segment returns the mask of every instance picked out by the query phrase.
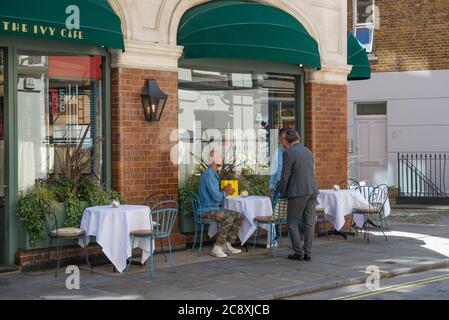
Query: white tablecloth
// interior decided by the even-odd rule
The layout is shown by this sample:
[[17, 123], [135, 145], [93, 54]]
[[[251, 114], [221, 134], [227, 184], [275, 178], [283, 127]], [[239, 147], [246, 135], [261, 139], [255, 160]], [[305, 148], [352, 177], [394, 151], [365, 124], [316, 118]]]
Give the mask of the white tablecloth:
[[[354, 222], [360, 227], [363, 227], [364, 221], [364, 216], [361, 214], [354, 214], [353, 217]], [[387, 198], [384, 208], [384, 213], [386, 218], [387, 217], [390, 215], [391, 209], [390, 205], [389, 198]], [[375, 188], [373, 187], [367, 186], [369, 187], [362, 187], [368, 189], [367, 192], [362, 193], [365, 199], [368, 200], [369, 195], [372, 191]]]
[[[110, 206], [101, 206], [86, 208], [83, 215], [81, 223], [81, 228], [85, 231], [87, 236], [95, 236], [98, 244], [102, 246], [103, 251], [119, 272], [123, 272], [126, 268], [127, 259], [132, 256], [130, 231], [152, 229], [151, 212], [150, 208], [146, 206], [128, 205], [122, 205], [118, 208], [114, 208]], [[142, 263], [146, 261], [150, 255], [150, 241], [147, 239], [140, 239], [136, 238], [134, 246], [142, 249]], [[82, 247], [85, 244], [80, 239], [79, 243]]]
[[[239, 238], [242, 244], [246, 242], [256, 230], [256, 225], [253, 218], [260, 216], [272, 216], [273, 213], [271, 201], [269, 197], [257, 196], [239, 197], [227, 197], [224, 204], [225, 208], [235, 211], [243, 213], [245, 217], [239, 231]], [[210, 225], [208, 232], [209, 236], [212, 237], [217, 233], [217, 227], [214, 225]], [[263, 224], [262, 227], [269, 231], [269, 225]]]
[[345, 223], [345, 216], [352, 213], [353, 208], [368, 207], [369, 205], [367, 199], [365, 199], [359, 191], [353, 190], [342, 190], [344, 189], [336, 191], [334, 190], [320, 190], [318, 197], [318, 202], [321, 207], [324, 208], [327, 220], [333, 223], [334, 227], [337, 231], [342, 229]]

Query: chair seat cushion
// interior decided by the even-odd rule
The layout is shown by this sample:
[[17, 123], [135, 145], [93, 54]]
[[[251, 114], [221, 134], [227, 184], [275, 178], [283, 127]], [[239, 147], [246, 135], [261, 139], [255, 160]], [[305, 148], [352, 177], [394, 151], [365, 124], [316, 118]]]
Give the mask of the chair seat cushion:
[[255, 216], [254, 221], [262, 223], [274, 223], [275, 221], [272, 216], [259, 216], [261, 217], [256, 217]]
[[85, 233], [84, 230], [83, 230], [79, 228], [60, 228], [52, 231], [51, 234], [52, 236], [65, 237], [75, 237], [83, 235]]
[[363, 208], [357, 208], [353, 209], [353, 213], [373, 214], [375, 214], [379, 213], [379, 210], [377, 208], [369, 207], [365, 207]]
[[134, 230], [136, 231], [131, 231], [130, 234], [131, 236], [140, 237], [164, 237], [168, 234], [165, 232], [158, 232], [154, 230]]
[[316, 213], [321, 214], [325, 213], [325, 209], [324, 208], [317, 205], [315, 211], [316, 209]]

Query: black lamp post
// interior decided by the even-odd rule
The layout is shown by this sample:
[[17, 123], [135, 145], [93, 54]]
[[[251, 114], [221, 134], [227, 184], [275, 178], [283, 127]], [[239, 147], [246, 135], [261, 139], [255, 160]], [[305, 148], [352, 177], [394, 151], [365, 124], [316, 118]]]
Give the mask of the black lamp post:
[[148, 84], [143, 91], [141, 95], [145, 118], [146, 121], [159, 121], [161, 117], [163, 111], [168, 97], [168, 95], [163, 92], [159, 87], [155, 79], [149, 79]]

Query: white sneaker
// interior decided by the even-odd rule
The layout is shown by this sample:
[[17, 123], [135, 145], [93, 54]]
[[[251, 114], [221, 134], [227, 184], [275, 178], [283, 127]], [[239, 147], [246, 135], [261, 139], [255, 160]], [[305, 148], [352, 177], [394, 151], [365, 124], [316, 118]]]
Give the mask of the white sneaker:
[[[274, 246], [276, 249], [279, 245], [277, 240], [274, 240]], [[271, 244], [269, 243], [267, 243], [266, 248], [271, 248]]]
[[232, 244], [228, 242], [226, 242], [224, 248], [225, 251], [232, 254], [237, 254], [241, 253], [241, 250], [236, 248], [232, 247]]
[[211, 255], [215, 257], [222, 258], [228, 257], [227, 256], [227, 254], [223, 251], [223, 247], [216, 244], [215, 244], [211, 252]]

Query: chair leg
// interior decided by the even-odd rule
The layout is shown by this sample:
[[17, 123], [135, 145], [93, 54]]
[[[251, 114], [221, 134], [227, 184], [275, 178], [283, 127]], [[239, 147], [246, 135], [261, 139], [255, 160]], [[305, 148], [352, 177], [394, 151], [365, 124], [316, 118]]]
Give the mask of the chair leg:
[[[128, 261], [127, 267], [125, 272], [128, 273], [129, 268], [132, 261], [132, 253], [134, 246], [135, 240], [135, 236], [132, 236], [131, 253], [131, 257], [129, 259], [129, 263]], [[152, 247], [152, 244], [150, 244], [150, 251]]]
[[150, 238], [150, 277], [153, 277], [154, 265], [153, 247], [153, 238]]
[[58, 276], [58, 272], [60, 267], [60, 263], [62, 252], [62, 246], [61, 241], [62, 240], [58, 239], [58, 252], [57, 267], [55, 272], [55, 276], [56, 278]]
[[384, 227], [382, 215], [379, 215], [379, 219], [381, 224], [381, 230], [384, 236], [386, 241], [388, 241], [388, 239], [384, 231]]
[[171, 242], [170, 237], [166, 238], [168, 239], [169, 251], [171, 263], [173, 271], [174, 272], [176, 273], [176, 270], [173, 257], [172, 252]]
[[253, 248], [251, 254], [253, 254], [257, 243], [258, 234], [259, 230], [259, 223], [256, 223], [256, 228], [255, 237], [253, 245]]
[[197, 240], [198, 224], [199, 223], [195, 223], [195, 231], [194, 240], [192, 248], [192, 252], [193, 251], [196, 245]]
[[198, 256], [202, 255], [201, 254], [203, 241], [204, 225], [205, 224], [201, 224], [201, 228], [200, 241], [198, 252]]
[[91, 274], [93, 271], [92, 265], [90, 264], [89, 259], [89, 255], [87, 245], [87, 240], [85, 236], [83, 240], [84, 242], [84, 247], [86, 259], [87, 264], [90, 269]]
[[163, 242], [162, 240], [164, 239], [160, 238], [160, 244], [161, 250], [164, 256], [165, 260], [165, 262], [168, 262], [166, 253], [165, 252], [163, 249]]
[[270, 230], [271, 228], [270, 237], [270, 242], [272, 253], [273, 258], [276, 257], [276, 253], [275, 242], [274, 237], [275, 239], [275, 224], [270, 224]]
[[51, 257], [52, 247], [52, 238], [50, 238], [49, 241], [48, 256], [46, 266], [45, 265], [44, 271], [46, 270], [47, 266], [49, 266], [50, 261]]

